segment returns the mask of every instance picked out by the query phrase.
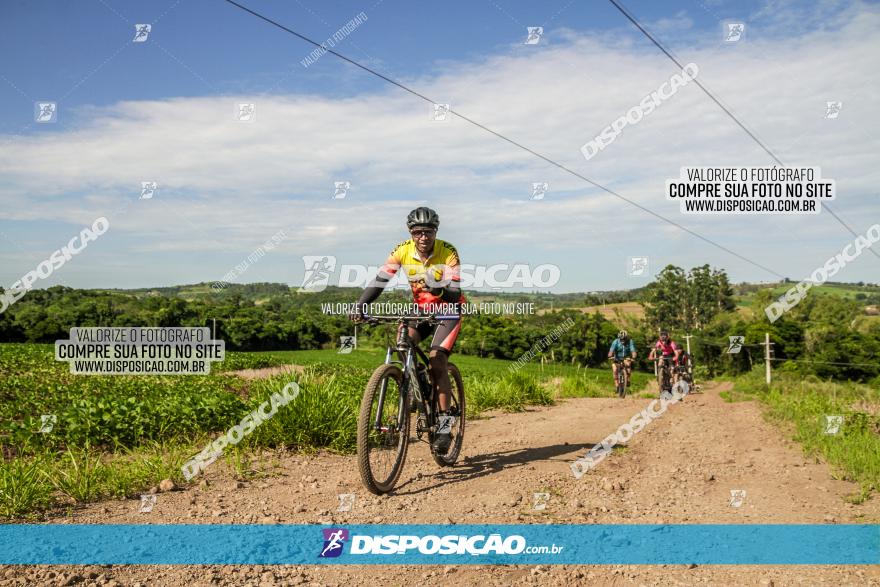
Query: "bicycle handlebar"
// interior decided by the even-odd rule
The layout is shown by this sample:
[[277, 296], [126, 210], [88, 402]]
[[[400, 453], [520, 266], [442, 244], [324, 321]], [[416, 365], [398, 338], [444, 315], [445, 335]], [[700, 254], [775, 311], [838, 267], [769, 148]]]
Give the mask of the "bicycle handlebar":
[[406, 322], [413, 321], [436, 321], [460, 319], [460, 315], [436, 315], [432, 314], [407, 316], [405, 315], [392, 315], [388, 316], [384, 315], [374, 315], [362, 314], [365, 321], [374, 323], [402, 321]]

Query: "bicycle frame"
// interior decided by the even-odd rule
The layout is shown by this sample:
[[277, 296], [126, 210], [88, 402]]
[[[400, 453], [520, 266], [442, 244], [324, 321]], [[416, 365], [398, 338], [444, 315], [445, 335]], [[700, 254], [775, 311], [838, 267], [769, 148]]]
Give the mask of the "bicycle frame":
[[675, 375], [674, 371], [673, 358], [672, 356], [660, 355], [655, 360], [657, 371], [657, 375], [668, 384], [671, 385]]
[[[618, 367], [616, 368], [617, 378], [621, 377], [621, 373], [624, 373], [624, 377], [628, 376], [626, 372], [627, 369], [626, 358], [623, 359], [613, 358], [612, 361]], [[617, 381], [614, 382], [617, 383]]]
[[[406, 331], [403, 335], [406, 341], [403, 349], [400, 345], [395, 349], [389, 346], [386, 353], [385, 364], [398, 364], [403, 372], [403, 387], [417, 403], [417, 407], [424, 413], [430, 425], [432, 419], [431, 406], [425, 401], [422, 386], [417, 374], [416, 361], [421, 361], [425, 368], [429, 368], [429, 359], [421, 349], [412, 340]], [[384, 404], [384, 398], [388, 380], [384, 380], [380, 393], [380, 405]], [[395, 350], [398, 356], [398, 360], [392, 360], [392, 356]]]
[[[404, 389], [416, 403], [416, 407], [425, 420], [425, 430], [419, 429], [418, 424], [416, 428], [419, 435], [434, 426], [436, 416], [430, 401], [426, 401], [426, 394], [433, 393], [433, 390], [423, 388], [418, 376], [416, 362], [420, 360], [426, 369], [430, 368], [429, 359], [422, 349], [412, 339], [409, 334], [410, 322], [426, 319], [431, 320], [458, 319], [458, 316], [434, 316], [425, 318], [416, 318], [396, 317], [399, 324], [403, 325], [395, 346], [387, 346], [385, 364], [398, 364], [403, 372], [402, 384]], [[384, 405], [387, 383], [387, 378], [382, 384], [379, 394], [379, 404], [374, 425], [379, 428], [382, 409]], [[409, 417], [408, 411], [403, 409], [403, 395], [401, 395], [401, 404], [398, 410], [398, 428], [402, 428], [403, 424], [402, 419]], [[374, 317], [364, 316], [376, 320], [381, 318], [388, 319], [388, 317]], [[399, 360], [393, 360], [392, 356], [396, 352]]]

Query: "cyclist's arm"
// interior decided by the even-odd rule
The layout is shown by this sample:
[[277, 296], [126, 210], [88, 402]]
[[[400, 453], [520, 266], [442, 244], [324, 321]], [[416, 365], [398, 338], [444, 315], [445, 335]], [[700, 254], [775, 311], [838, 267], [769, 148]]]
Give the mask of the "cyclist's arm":
[[389, 256], [374, 278], [362, 293], [357, 303], [360, 309], [371, 303], [381, 295], [387, 285], [399, 269], [401, 264], [397, 256], [397, 248]]
[[636, 351], [635, 347], [634, 342], [635, 341], [631, 340], [629, 342], [629, 351], [633, 359], [634, 358], [636, 357]]
[[609, 349], [608, 354], [608, 358], [612, 358], [614, 356], [614, 352], [616, 349], [617, 344], [617, 340], [615, 339], [612, 343]]
[[443, 286], [439, 287], [429, 288], [431, 293], [438, 296], [444, 302], [453, 304], [459, 302], [462, 297], [460, 287], [460, 261], [454, 247], [445, 260], [443, 271], [442, 280]]

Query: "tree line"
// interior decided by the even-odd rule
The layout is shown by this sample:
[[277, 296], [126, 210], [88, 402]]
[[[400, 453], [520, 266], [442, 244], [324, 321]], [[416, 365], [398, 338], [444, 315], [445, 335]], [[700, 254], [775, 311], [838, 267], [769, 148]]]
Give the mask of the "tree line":
[[[738, 308], [726, 272], [705, 265], [686, 270], [670, 264], [646, 288], [633, 292], [618, 292], [609, 298], [621, 301], [639, 301], [645, 308], [645, 318], [619, 313], [611, 319], [571, 307], [578, 298], [584, 306], [594, 305], [598, 294], [569, 294], [551, 311], [530, 315], [467, 315], [455, 350], [460, 353], [515, 361], [555, 328], [566, 322], [559, 339], [542, 353], [545, 360], [595, 367], [605, 364], [609, 345], [622, 327], [629, 331], [639, 351], [637, 369], [652, 370], [646, 359], [648, 347], [656, 341], [659, 329], [667, 329], [683, 347], [685, 334], [691, 335], [691, 349], [697, 366], [705, 376], [743, 372], [762, 362], [764, 333], [770, 332], [776, 367], [819, 376], [866, 381], [879, 377], [880, 321], [859, 324], [862, 307], [857, 301], [830, 295], [809, 295], [772, 325], [762, 311], [772, 299], [771, 291], [762, 288], [751, 295], [752, 309]], [[0, 342], [50, 342], [68, 338], [72, 326], [214, 326], [229, 350], [254, 351], [335, 348], [340, 337], [354, 333], [346, 316], [321, 314], [321, 303], [354, 302], [359, 292], [355, 289], [330, 287], [320, 293], [299, 293], [283, 284], [234, 284], [218, 292], [202, 285], [144, 290], [83, 290], [60, 286], [31, 291], [0, 315]], [[358, 328], [358, 346], [384, 346], [392, 335], [389, 328]], [[745, 337], [745, 347], [737, 354], [727, 353], [727, 340], [734, 335]], [[541, 305], [549, 306], [550, 294], [510, 294], [510, 299], [539, 299]], [[382, 298], [408, 302], [407, 291], [386, 292]]]

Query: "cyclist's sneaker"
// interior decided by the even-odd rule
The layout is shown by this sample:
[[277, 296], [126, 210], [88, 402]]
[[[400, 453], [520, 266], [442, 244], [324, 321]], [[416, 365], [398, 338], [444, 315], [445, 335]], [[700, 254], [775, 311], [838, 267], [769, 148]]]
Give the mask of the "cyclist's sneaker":
[[437, 431], [435, 433], [432, 445], [433, 450], [440, 454], [444, 454], [448, 451], [452, 438], [451, 434], [455, 421], [455, 417], [445, 414], [438, 415]]

